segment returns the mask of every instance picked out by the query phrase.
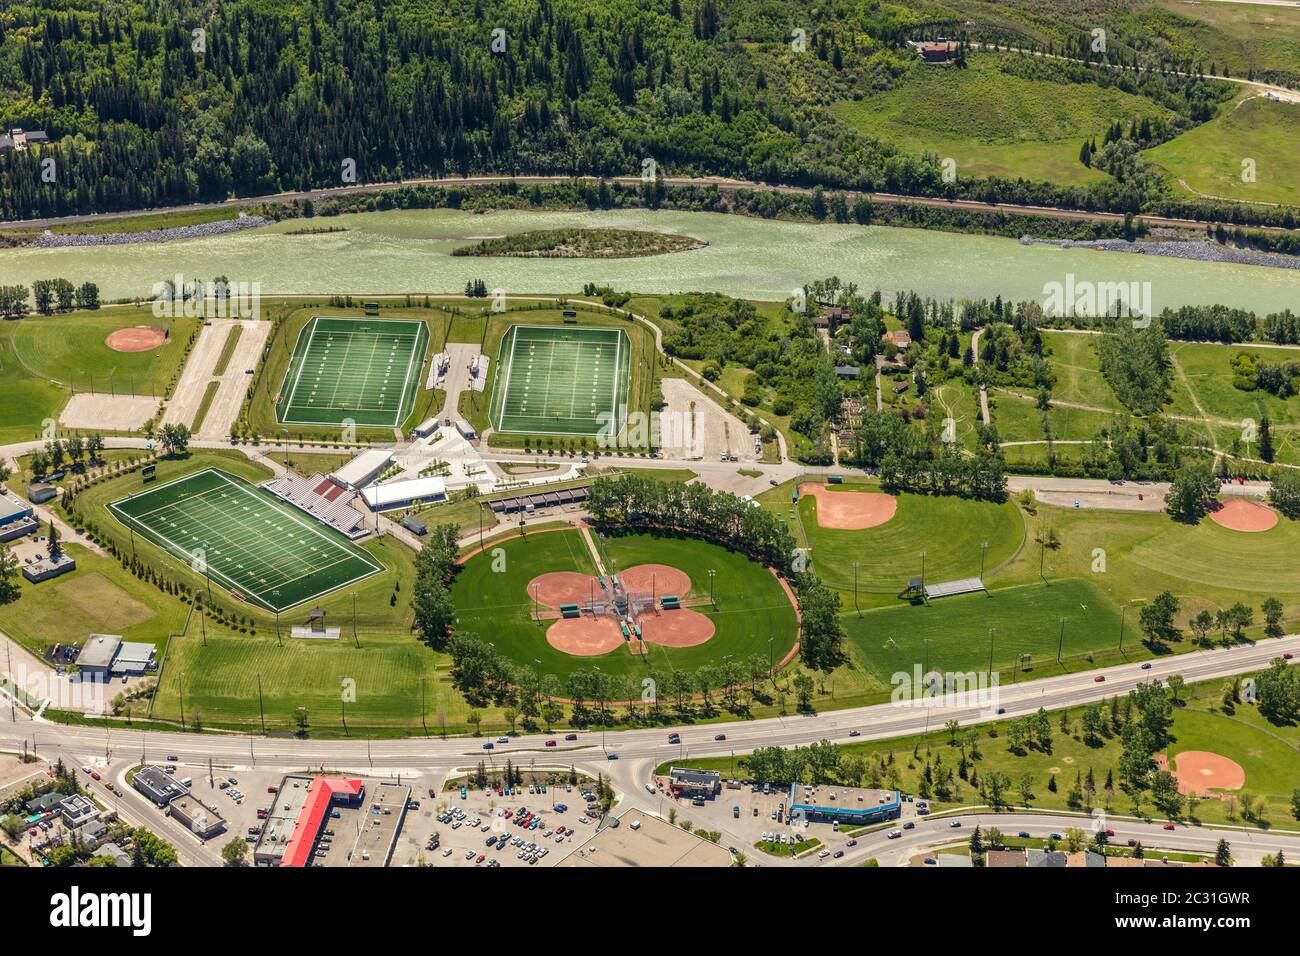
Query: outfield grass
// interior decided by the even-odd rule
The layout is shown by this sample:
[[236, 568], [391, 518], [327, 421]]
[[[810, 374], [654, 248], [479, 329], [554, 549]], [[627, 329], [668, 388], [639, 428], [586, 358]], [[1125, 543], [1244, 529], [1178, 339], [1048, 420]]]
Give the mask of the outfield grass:
[[[666, 563], [682, 570], [693, 580], [692, 595], [708, 597], [708, 569], [715, 570], [716, 611], [705, 606], [695, 609], [710, 616], [716, 627], [715, 637], [698, 647], [669, 649], [651, 644], [647, 656], [632, 655], [625, 647], [597, 657], [576, 657], [551, 648], [544, 635], [550, 621], [534, 622], [527, 584], [536, 576], [553, 570], [595, 574], [595, 568], [580, 532], [564, 530], [513, 537], [466, 561], [452, 585], [460, 629], [478, 634], [516, 662], [561, 678], [596, 666], [609, 675], [638, 675], [654, 670], [693, 669], [706, 664], [718, 664], [725, 655], [742, 662], [756, 654], [779, 661], [793, 644], [796, 631], [794, 609], [769, 571], [740, 554], [697, 539], [663, 534], [630, 534], [604, 538], [604, 551], [617, 569], [644, 563]], [[498, 547], [506, 570], [493, 571]]]
[[[856, 579], [860, 602], [877, 600], [863, 595], [886, 596], [886, 604], [905, 587], [909, 578], [920, 575], [920, 550], [926, 550], [925, 580], [936, 582], [980, 574], [982, 542], [990, 544], [983, 561], [986, 576], [1015, 553], [1024, 538], [1024, 527], [1015, 504], [981, 502], [950, 496], [898, 495], [896, 516], [882, 526], [856, 531], [823, 528], [817, 522], [815, 497], [802, 496], [795, 510], [790, 503], [791, 485], [787, 484], [764, 493], [758, 500], [788, 517], [795, 511], [792, 527], [801, 542], [810, 547], [812, 567], [825, 583], [840, 590], [847, 606], [852, 607], [855, 577], [852, 562], [859, 561]], [[877, 483], [851, 482], [829, 486], [835, 493], [852, 494], [856, 491], [879, 491]]]
[[[1146, 152], [1145, 157], [1168, 172], [1178, 190], [1234, 200], [1286, 204], [1300, 204], [1300, 173], [1295, 164], [1295, 143], [1300, 140], [1300, 104], [1273, 101], [1263, 97], [1255, 97], [1236, 106], [1228, 104], [1218, 117]], [[1253, 181], [1243, 179], [1243, 160], [1254, 160]]]
[[173, 339], [159, 349], [140, 353], [120, 353], [108, 348], [104, 341], [116, 329], [155, 322], [149, 311], [132, 307], [112, 307], [93, 311], [30, 317], [0, 323], [0, 444], [41, 437], [45, 419], [56, 420], [75, 387], [124, 394], [167, 394], [179, 375], [187, 343], [198, 327], [198, 320], [190, 318], [168, 319]]
[[1146, 98], [1091, 85], [1025, 79], [1000, 72], [996, 53], [970, 55], [967, 70], [916, 64], [889, 90], [832, 106], [833, 113], [848, 126], [913, 154], [929, 152], [955, 160], [958, 177], [994, 176], [1083, 185], [1108, 179], [1105, 174], [1078, 162], [1082, 141], [1103, 131], [1114, 121], [1168, 114]]

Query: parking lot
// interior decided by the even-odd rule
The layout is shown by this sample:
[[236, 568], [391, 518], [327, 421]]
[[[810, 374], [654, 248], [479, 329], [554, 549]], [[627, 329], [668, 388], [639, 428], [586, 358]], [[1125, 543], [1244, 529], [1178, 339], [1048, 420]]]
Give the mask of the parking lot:
[[[656, 793], [662, 804], [655, 809], [667, 820], [673, 810], [678, 824], [688, 821], [693, 828], [721, 832], [721, 845], [735, 848], [751, 857], [758, 853], [766, 853], [755, 845], [770, 840], [776, 847], [796, 845], [805, 840], [816, 839], [822, 845], [813, 855], [826, 851], [825, 859], [832, 859], [837, 851], [847, 850], [853, 844], [855, 826], [789, 818], [789, 789], [783, 788], [771, 789], [765, 794], [762, 787], [749, 784], [724, 782], [721, 792], [699, 806], [688, 796], [676, 797], [665, 790], [667, 777], [656, 778]], [[889, 829], [901, 828], [910, 823], [915, 826], [918, 819], [916, 804], [904, 799], [901, 819], [892, 822]]]
[[427, 790], [421, 796], [419, 810], [408, 811], [407, 826], [394, 861], [394, 865], [419, 864], [434, 866], [552, 866], [594, 832], [599, 814], [585, 815], [588, 802], [583, 791], [594, 796], [584, 783], [544, 785], [522, 785], [508, 793], [504, 788], [476, 789], [460, 779], [430, 800]]

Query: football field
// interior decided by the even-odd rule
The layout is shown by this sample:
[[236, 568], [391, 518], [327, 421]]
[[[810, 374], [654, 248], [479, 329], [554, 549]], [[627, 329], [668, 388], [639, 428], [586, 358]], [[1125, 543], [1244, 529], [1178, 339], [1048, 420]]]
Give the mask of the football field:
[[411, 411], [428, 343], [428, 330], [424, 321], [338, 318], [315, 316], [300, 332], [276, 404], [277, 419], [284, 424], [344, 424], [348, 422], [363, 426], [400, 426]]
[[300, 514], [246, 482], [217, 469], [210, 468], [109, 503], [109, 511], [132, 530], [231, 592], [234, 596], [271, 611], [282, 611], [356, 582], [383, 570], [382, 565], [367, 553], [304, 514]]
[[493, 398], [492, 424], [497, 432], [562, 435], [616, 435], [626, 415], [631, 349], [627, 336], [618, 329], [515, 325], [503, 337]]

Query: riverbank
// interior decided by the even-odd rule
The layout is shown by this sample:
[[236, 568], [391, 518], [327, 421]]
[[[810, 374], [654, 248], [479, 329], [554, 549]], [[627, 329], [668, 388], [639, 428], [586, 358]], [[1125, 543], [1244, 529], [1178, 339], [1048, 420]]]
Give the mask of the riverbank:
[[241, 213], [237, 218], [168, 228], [132, 232], [110, 233], [57, 233], [46, 231], [27, 248], [46, 249], [72, 247], [93, 247], [149, 244], [220, 236], [269, 225], [272, 220], [256, 215], [246, 215]]
[[1041, 244], [1066, 249], [1087, 249], [1128, 254], [1158, 256], [1195, 261], [1285, 269], [1300, 269], [1300, 257], [1238, 248], [1203, 239], [1130, 241], [1122, 239], [1072, 240], [1042, 239], [1026, 236], [1021, 239], [1023, 245]]

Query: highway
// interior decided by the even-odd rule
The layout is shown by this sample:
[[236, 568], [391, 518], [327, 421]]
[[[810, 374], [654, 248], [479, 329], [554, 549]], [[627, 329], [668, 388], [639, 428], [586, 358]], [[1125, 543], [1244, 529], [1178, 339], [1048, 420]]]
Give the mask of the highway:
[[[524, 734], [490, 752], [493, 761], [526, 758], [608, 775], [623, 795], [620, 808], [638, 807], [652, 813], [660, 812], [660, 799], [643, 790], [658, 764], [676, 759], [745, 754], [760, 746], [805, 744], [822, 739], [846, 744], [855, 729], [859, 740], [888, 739], [937, 729], [952, 719], [963, 725], [1025, 716], [1039, 710], [1086, 704], [1129, 691], [1139, 682], [1181, 674], [1188, 683], [1216, 679], [1264, 668], [1283, 653], [1300, 653], [1300, 634], [1232, 648], [1199, 651], [1152, 662], [1148, 670], [1134, 663], [996, 688], [991, 697], [975, 701], [936, 701], [927, 706], [905, 702], [880, 704], [805, 716], [782, 717], [702, 727], [681, 726], [682, 745], [667, 745], [668, 728], [580, 732], [578, 743], [547, 749], [544, 742], [555, 734]], [[97, 764], [104, 778], [125, 789], [124, 775], [129, 766], [174, 755], [194, 773], [205, 772], [209, 761], [222, 770], [256, 769], [284, 771], [321, 768], [372, 775], [424, 775], [473, 767], [486, 755], [479, 740], [464, 737], [380, 740], [294, 739], [61, 725], [7, 706], [0, 707], [0, 750], [35, 752], [51, 761], [61, 758], [71, 765]], [[216, 847], [206, 847], [154, 810], [133, 790], [116, 797], [105, 790], [102, 781], [91, 785], [99, 797], [133, 822], [146, 823], [182, 849], [182, 863], [216, 863]], [[1181, 836], [1160, 832], [1166, 843], [1185, 849], [1205, 848], [1191, 839], [1212, 839], [1204, 827]], [[837, 863], [844, 864], [883, 847], [901, 850], [914, 845], [908, 841], [878, 844], [873, 837]], [[1275, 835], [1275, 839], [1300, 853], [1300, 836]], [[1263, 853], [1277, 848], [1259, 834], [1257, 843]], [[997, 816], [1004, 831], [1011, 816]], [[715, 742], [714, 735], [724, 730], [728, 739]], [[1153, 828], [1142, 823], [1142, 832], [1150, 837]], [[1070, 818], [1062, 817], [1059, 826], [1070, 826]], [[815, 865], [816, 857], [795, 865]]]

